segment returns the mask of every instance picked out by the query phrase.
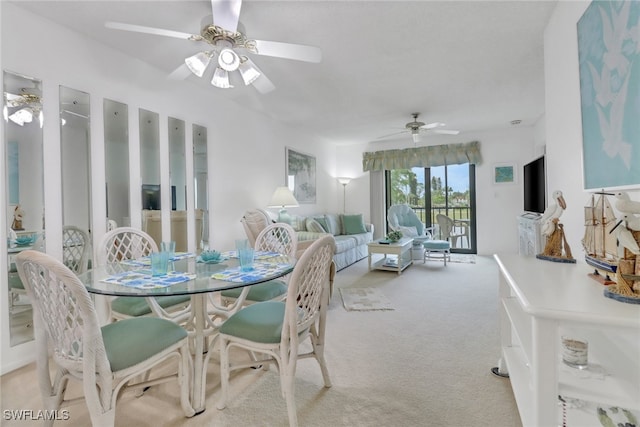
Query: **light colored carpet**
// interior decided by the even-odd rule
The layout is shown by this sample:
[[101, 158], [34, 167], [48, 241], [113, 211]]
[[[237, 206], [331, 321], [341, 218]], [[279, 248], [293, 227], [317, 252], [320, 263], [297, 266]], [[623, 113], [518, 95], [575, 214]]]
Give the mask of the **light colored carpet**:
[[[324, 389], [319, 367], [313, 359], [301, 360], [297, 366], [295, 397], [300, 426], [309, 427], [341, 426], [516, 427], [521, 425], [509, 381], [492, 375], [489, 369], [496, 365], [500, 353], [498, 324], [497, 267], [490, 257], [476, 256], [476, 264], [450, 263], [444, 268], [436, 263], [417, 262], [400, 274], [384, 271], [368, 272], [366, 259], [339, 272], [335, 281], [335, 288], [377, 288], [388, 298], [396, 310], [384, 311], [349, 312], [344, 309], [338, 292], [334, 292], [328, 311], [325, 355], [333, 386]], [[115, 420], [118, 426], [215, 426], [287, 426], [287, 413], [275, 367], [267, 371], [250, 369], [232, 377], [229, 403], [225, 410], [216, 410], [216, 403], [219, 397], [218, 367], [212, 363], [207, 376], [206, 412], [190, 419], [185, 419], [180, 407], [174, 382], [153, 387], [140, 398], [126, 393], [118, 403]], [[2, 409], [40, 409], [41, 405], [34, 364], [0, 377]], [[70, 421], [56, 421], [55, 426], [89, 425], [85, 403], [70, 406]], [[3, 421], [2, 426], [41, 426], [41, 421]], [[81, 394], [81, 388], [74, 384], [69, 387], [72, 395]]]
[[388, 298], [377, 289], [373, 288], [339, 288], [342, 299], [344, 308], [348, 311], [365, 311], [388, 310], [394, 310]]

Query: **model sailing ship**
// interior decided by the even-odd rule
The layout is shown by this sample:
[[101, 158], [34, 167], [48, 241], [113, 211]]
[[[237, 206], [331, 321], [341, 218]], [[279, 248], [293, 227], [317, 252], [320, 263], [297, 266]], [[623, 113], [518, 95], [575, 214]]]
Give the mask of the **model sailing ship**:
[[613, 209], [607, 197], [613, 194], [602, 191], [592, 194], [589, 205], [585, 207], [585, 234], [582, 242], [585, 252], [585, 262], [594, 268], [594, 272], [588, 275], [603, 284], [608, 285], [616, 283], [610, 276], [616, 274], [618, 263], [616, 235], [613, 232], [617, 222]]

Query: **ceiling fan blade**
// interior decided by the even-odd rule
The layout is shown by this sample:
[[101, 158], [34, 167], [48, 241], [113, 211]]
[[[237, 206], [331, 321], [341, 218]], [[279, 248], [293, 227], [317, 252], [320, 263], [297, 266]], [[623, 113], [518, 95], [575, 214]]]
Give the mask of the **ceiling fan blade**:
[[322, 51], [316, 47], [296, 44], [276, 42], [271, 41], [255, 40], [257, 53], [258, 55], [262, 55], [283, 58], [315, 63], [319, 63], [322, 58]]
[[213, 24], [224, 29], [235, 33], [237, 29], [242, 0], [211, 0], [213, 16]]
[[460, 133], [460, 131], [456, 130], [448, 130], [440, 129], [439, 129], [432, 130], [433, 133], [451, 135], [456, 135]]
[[421, 128], [424, 129], [432, 129], [445, 126], [445, 124], [440, 122], [434, 122], [422, 126]]
[[394, 136], [397, 136], [406, 133], [410, 132], [407, 130], [402, 130], [404, 131], [397, 132], [390, 134], [386, 135], [376, 138], [376, 140], [383, 139]]
[[185, 63], [184, 63], [178, 67], [173, 71], [169, 74], [167, 78], [171, 80], [183, 80], [187, 78], [188, 76], [192, 74], [190, 69], [187, 67]]
[[256, 90], [262, 94], [266, 94], [275, 90], [275, 85], [271, 81], [271, 80], [267, 78], [263, 72], [256, 67], [260, 71], [260, 75], [252, 84], [256, 89]]
[[110, 22], [105, 22], [105, 27], [107, 28], [127, 31], [158, 35], [189, 40], [202, 40], [202, 36], [198, 35], [170, 30], [156, 28], [137, 25], [108, 21]]

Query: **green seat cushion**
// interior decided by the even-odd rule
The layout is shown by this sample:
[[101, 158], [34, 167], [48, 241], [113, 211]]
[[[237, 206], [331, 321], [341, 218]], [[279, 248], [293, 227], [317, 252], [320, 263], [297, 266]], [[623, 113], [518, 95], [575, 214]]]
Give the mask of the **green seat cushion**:
[[[268, 301], [280, 296], [287, 294], [287, 286], [282, 280], [272, 280], [267, 282], [262, 283], [251, 286], [246, 298], [247, 301], [257, 302]], [[237, 288], [233, 289], [227, 290], [221, 292], [221, 296], [229, 298], [238, 298], [242, 292], [242, 288]]]
[[[133, 317], [143, 316], [151, 313], [151, 308], [147, 303], [146, 298], [138, 297], [117, 297], [112, 302], [111, 306], [113, 311]], [[178, 304], [182, 304], [190, 301], [190, 296], [186, 295], [174, 295], [176, 296], [155, 297], [156, 300], [162, 308], [167, 308]]]
[[285, 311], [285, 302], [279, 301], [267, 301], [261, 302], [245, 307], [233, 315], [223, 323], [220, 329], [220, 333], [261, 343], [280, 343]]
[[450, 249], [450, 242], [445, 240], [428, 240], [423, 243], [424, 249], [439, 250], [443, 250]]
[[21, 280], [18, 274], [16, 273], [10, 273], [8, 279], [9, 284], [9, 288], [12, 289], [25, 290], [24, 285]]
[[101, 330], [107, 355], [112, 371], [117, 371], [131, 367], [151, 357], [187, 337], [187, 333], [185, 329], [169, 320], [152, 317], [142, 317], [122, 320], [103, 326]]

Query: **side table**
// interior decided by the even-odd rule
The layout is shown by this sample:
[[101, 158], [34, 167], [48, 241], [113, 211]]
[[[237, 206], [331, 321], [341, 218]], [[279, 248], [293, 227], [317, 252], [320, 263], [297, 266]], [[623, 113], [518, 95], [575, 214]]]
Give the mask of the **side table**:
[[[368, 244], [368, 263], [369, 271], [376, 269], [390, 271], [395, 271], [400, 275], [403, 270], [413, 263], [413, 256], [412, 252], [413, 238], [408, 238], [404, 237], [397, 242], [389, 242], [385, 239], [377, 240]], [[381, 254], [385, 255], [382, 259], [377, 261], [372, 265], [372, 254]], [[387, 255], [394, 255], [398, 258], [391, 258]]]

